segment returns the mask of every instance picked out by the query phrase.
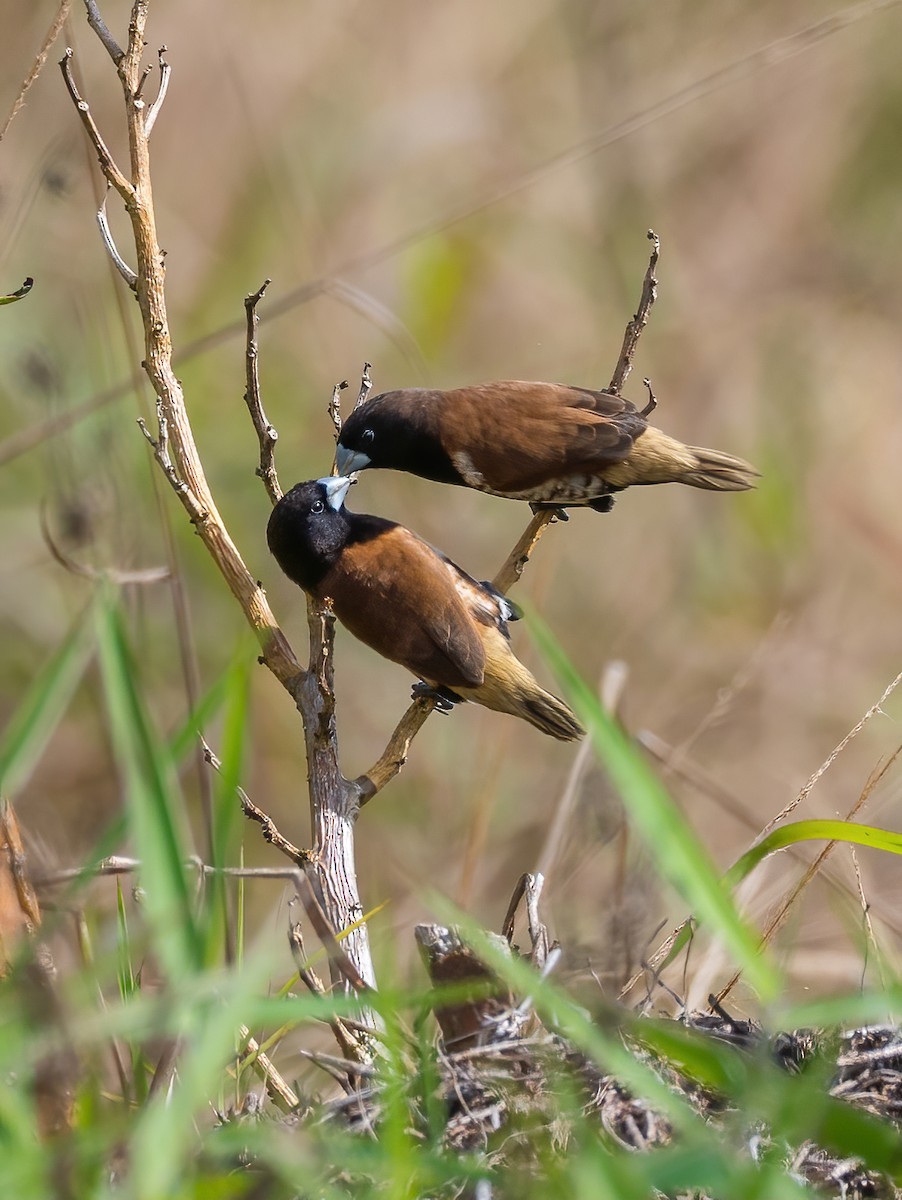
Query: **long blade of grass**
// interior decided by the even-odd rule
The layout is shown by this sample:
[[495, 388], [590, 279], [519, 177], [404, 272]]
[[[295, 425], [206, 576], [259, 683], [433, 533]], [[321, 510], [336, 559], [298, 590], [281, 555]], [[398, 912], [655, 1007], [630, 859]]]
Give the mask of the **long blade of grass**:
[[26, 784], [66, 711], [93, 653], [93, 642], [90, 634], [89, 607], [76, 623], [60, 648], [34, 681], [0, 738], [0, 792], [11, 799]]
[[[213, 831], [212, 846], [213, 866], [222, 867], [234, 862], [238, 855], [244, 820], [237, 794], [241, 780], [249, 719], [250, 671], [251, 656], [244, 651], [247, 643], [243, 638], [240, 647], [226, 676], [223, 695], [225, 707], [219, 768], [214, 777]], [[234, 933], [231, 927], [229, 894], [225, 878], [218, 874], [207, 880], [205, 903], [203, 910], [208, 963], [214, 962], [225, 944], [230, 955], [234, 952]]]
[[136, 684], [139, 676], [131, 656], [114, 594], [108, 593], [97, 606], [96, 630], [112, 746], [125, 788], [132, 837], [142, 856], [141, 878], [145, 895], [145, 905], [156, 948], [167, 973], [176, 980], [202, 966], [203, 944], [196, 923], [184, 864], [187, 857], [186, 844], [178, 814], [180, 799], [175, 773], [164, 744], [153, 728]]
[[547, 625], [531, 610], [527, 611], [529, 625], [544, 657], [549, 661], [579, 719], [585, 724], [600, 759], [619, 792], [629, 816], [655, 858], [660, 871], [687, 902], [698, 920], [706, 925], [713, 936], [721, 940], [744, 975], [766, 1003], [780, 991], [779, 974], [771, 959], [761, 951], [759, 937], [741, 920], [713, 862], [651, 768], [618, 723], [605, 710], [563, 652]]
[[803, 841], [820, 840], [842, 842], [865, 846], [902, 856], [902, 834], [888, 830], [847, 821], [823, 819], [813, 819], [786, 824], [775, 829], [763, 839], [740, 857], [723, 878], [729, 887], [735, 887], [765, 858], [771, 854]]

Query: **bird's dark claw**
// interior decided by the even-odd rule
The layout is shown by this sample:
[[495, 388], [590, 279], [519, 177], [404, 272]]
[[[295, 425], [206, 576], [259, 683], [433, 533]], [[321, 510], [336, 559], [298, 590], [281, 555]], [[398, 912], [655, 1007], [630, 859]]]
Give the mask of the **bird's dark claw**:
[[543, 512], [551, 512], [554, 519], [565, 522], [569, 521], [569, 515], [566, 509], [553, 503], [537, 502], [530, 502], [530, 507], [534, 515]]
[[449, 689], [443, 688], [435, 688], [425, 682], [421, 681], [412, 686], [411, 696], [413, 700], [426, 699], [433, 701], [436, 712], [444, 714], [451, 712], [456, 704], [462, 699]]

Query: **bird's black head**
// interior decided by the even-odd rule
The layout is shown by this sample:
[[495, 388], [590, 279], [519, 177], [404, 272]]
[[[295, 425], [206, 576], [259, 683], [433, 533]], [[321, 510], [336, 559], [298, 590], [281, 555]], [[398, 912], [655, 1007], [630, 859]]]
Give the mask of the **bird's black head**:
[[354, 411], [343, 424], [336, 454], [338, 468], [344, 476], [370, 467], [400, 470], [439, 482], [457, 483], [461, 480], [442, 444], [440, 433], [441, 393], [422, 389], [403, 389], [378, 395]]
[[274, 507], [267, 526], [267, 539], [269, 547], [284, 573], [293, 581], [309, 592], [313, 591], [339, 556], [349, 540], [351, 526], [350, 517], [344, 506], [344, 500], [352, 480], [339, 476], [300, 483], [287, 492]]

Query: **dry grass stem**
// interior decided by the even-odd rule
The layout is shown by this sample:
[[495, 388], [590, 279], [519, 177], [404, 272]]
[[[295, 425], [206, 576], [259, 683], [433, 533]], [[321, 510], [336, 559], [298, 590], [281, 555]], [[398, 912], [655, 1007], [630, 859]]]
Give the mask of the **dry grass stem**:
[[0, 141], [2, 141], [13, 121], [24, 106], [27, 93], [36, 81], [47, 60], [50, 51], [61, 31], [68, 17], [72, 0], [62, 0], [43, 42], [30, 69], [23, 80], [6, 120], [0, 130]]
[[901, 671], [886, 688], [878, 700], [866, 712], [831, 752], [809, 779], [795, 798], [765, 825], [758, 836], [758, 840], [764, 837], [777, 825], [783, 821], [806, 799], [822, 776], [826, 773], [843, 751], [858, 735], [873, 716], [882, 711], [882, 705], [893, 693], [902, 682]]

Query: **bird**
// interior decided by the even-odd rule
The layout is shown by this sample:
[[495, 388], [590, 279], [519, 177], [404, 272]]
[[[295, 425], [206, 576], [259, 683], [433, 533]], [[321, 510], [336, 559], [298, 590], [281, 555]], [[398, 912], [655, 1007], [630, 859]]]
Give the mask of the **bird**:
[[371, 467], [406, 471], [434, 481], [470, 487], [492, 495], [530, 502], [534, 508], [589, 507], [608, 512], [613, 503], [613, 494], [631, 486], [676, 482], [714, 491], [741, 491], [754, 487], [758, 471], [747, 461], [717, 450], [685, 445], [646, 422], [654, 401], [641, 411], [630, 401], [615, 393], [559, 384], [511, 380], [440, 390], [416, 388], [387, 391], [366, 401], [349, 415], [341, 430], [335, 461], [340, 475], [350, 475]]
[[520, 615], [513, 604], [490, 584], [478, 581], [405, 527], [376, 516], [348, 511], [344, 501], [353, 480], [339, 475], [300, 483], [284, 494], [274, 507], [267, 525], [267, 545], [284, 573], [320, 604], [330, 600], [336, 617], [353, 635], [385, 657], [408, 668], [421, 682], [414, 687], [414, 695], [429, 695], [445, 710], [464, 700], [519, 717], [562, 742], [578, 739], [585, 732], [565, 702], [542, 689], [510, 647], [508, 624]]

